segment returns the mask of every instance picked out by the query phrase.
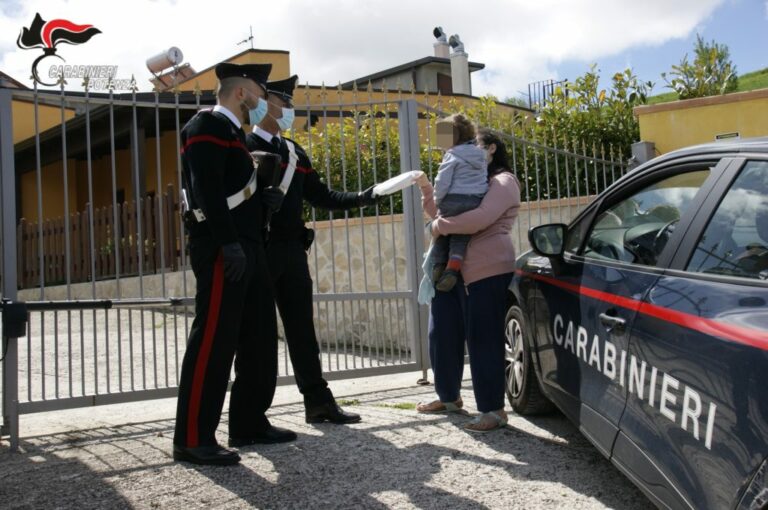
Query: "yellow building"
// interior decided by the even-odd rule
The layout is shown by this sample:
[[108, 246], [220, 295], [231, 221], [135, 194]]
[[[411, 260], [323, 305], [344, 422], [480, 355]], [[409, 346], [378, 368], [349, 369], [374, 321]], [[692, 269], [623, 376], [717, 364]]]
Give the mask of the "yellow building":
[[725, 139], [768, 136], [768, 89], [757, 90], [636, 107], [633, 112], [638, 116], [641, 140], [654, 143], [657, 154], [663, 154], [680, 148]]

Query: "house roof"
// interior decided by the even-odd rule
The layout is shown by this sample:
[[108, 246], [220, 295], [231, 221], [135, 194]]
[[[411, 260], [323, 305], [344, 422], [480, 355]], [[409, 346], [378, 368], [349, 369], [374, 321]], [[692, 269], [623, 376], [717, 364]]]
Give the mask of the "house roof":
[[10, 76], [0, 70], [0, 87], [7, 88], [28, 89], [28, 87], [24, 85]]
[[[249, 48], [235, 55], [229, 57], [223, 60], [223, 62], [228, 62], [233, 60], [239, 57], [249, 53], [276, 54], [289, 54], [290, 52], [286, 50], [275, 50], [255, 49]], [[219, 62], [206, 68], [198, 72], [179, 81], [178, 84], [182, 84], [195, 78], [200, 75], [204, 74], [209, 71], [213, 70]]]
[[[401, 72], [431, 64], [439, 64], [450, 65], [450, 59], [430, 56], [406, 63], [365, 76], [352, 80], [342, 84], [342, 88], [351, 87], [356, 83], [365, 83], [384, 78], [401, 73]], [[484, 69], [486, 64], [475, 62], [469, 62], [469, 71], [472, 72]]]

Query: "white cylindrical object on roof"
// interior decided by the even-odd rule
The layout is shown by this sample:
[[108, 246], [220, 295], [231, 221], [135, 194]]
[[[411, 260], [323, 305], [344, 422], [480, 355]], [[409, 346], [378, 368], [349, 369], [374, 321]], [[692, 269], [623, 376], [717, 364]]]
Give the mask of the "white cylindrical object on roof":
[[173, 46], [167, 50], [149, 58], [146, 62], [147, 68], [152, 72], [156, 74], [159, 73], [168, 68], [179, 65], [183, 60], [183, 55], [181, 51], [178, 47]]

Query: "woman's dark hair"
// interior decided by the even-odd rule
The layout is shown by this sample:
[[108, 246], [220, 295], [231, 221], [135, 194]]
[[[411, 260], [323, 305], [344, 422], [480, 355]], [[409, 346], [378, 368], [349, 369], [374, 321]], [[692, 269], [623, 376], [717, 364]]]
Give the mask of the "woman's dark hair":
[[496, 145], [496, 150], [492, 156], [492, 160], [488, 164], [488, 176], [490, 177], [503, 171], [514, 173], [511, 168], [508, 159], [506, 147], [499, 137], [492, 131], [486, 128], [478, 129], [477, 139], [482, 145], [486, 147], [492, 144]]

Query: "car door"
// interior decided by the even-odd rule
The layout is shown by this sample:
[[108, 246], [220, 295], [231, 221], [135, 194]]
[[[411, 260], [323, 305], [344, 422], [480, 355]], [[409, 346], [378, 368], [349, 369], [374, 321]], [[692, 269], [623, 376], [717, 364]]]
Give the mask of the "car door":
[[636, 378], [645, 389], [629, 395], [612, 460], [648, 491], [655, 502], [675, 508], [733, 508], [751, 475], [768, 455], [768, 396], [764, 382], [768, 364], [768, 160], [757, 158], [732, 160], [682, 238], [666, 273], [656, 281], [640, 308], [631, 333], [629, 356], [643, 361], [643, 373]]
[[628, 336], [639, 302], [660, 275], [657, 265], [677, 224], [696, 200], [701, 200], [702, 185], [709, 179], [711, 162], [695, 162], [641, 173], [611, 191], [570, 227], [566, 237], [564, 258], [538, 268], [534, 279], [537, 285], [535, 312], [536, 333], [539, 344], [537, 351], [542, 380], [554, 389], [552, 397], [579, 426], [581, 430], [606, 456], [610, 455], [628, 392], [632, 390], [630, 374], [640, 368], [628, 355]]

